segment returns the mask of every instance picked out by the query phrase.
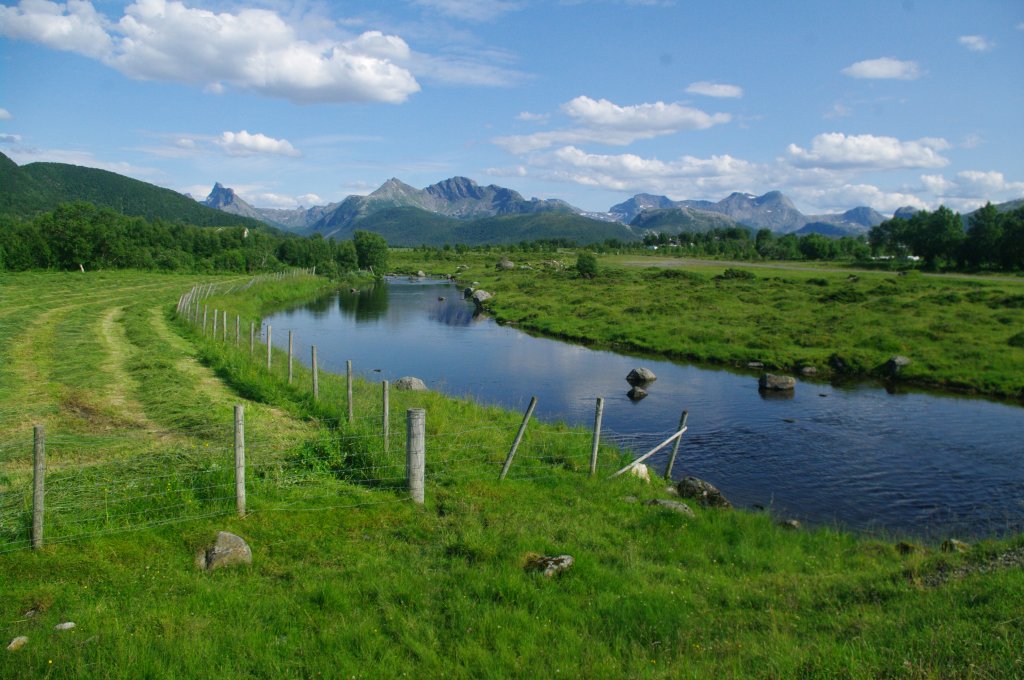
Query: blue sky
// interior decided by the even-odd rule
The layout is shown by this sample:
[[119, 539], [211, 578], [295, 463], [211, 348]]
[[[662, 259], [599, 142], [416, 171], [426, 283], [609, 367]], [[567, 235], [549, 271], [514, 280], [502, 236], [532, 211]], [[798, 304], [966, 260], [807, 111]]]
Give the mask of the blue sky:
[[18, 162], [59, 161], [108, 169], [203, 198], [217, 180], [262, 208], [308, 206], [368, 193], [392, 176], [419, 188], [456, 174], [511, 188], [529, 197], [560, 197], [583, 209], [601, 211], [640, 192], [717, 200], [736, 190], [758, 194], [778, 188], [809, 214], [869, 205], [887, 214], [904, 205], [935, 209], [941, 202], [960, 211], [1024, 196], [1024, 2], [992, 1], [724, 2], [689, 0], [398, 0], [392, 2], [260, 0], [254, 2], [25, 0], [0, 4], [0, 150]]

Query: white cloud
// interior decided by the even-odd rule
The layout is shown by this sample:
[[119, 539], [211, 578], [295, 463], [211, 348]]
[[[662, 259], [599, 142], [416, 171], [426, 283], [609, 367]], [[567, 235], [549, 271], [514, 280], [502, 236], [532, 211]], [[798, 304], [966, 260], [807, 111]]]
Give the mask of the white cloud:
[[685, 130], [705, 129], [731, 120], [731, 115], [724, 113], [708, 114], [700, 110], [674, 103], [658, 102], [627, 106], [621, 106], [605, 99], [596, 100], [581, 95], [564, 104], [560, 109], [578, 125], [574, 128], [494, 138], [494, 143], [515, 154], [524, 154], [560, 145], [572, 145], [590, 142], [609, 145], [626, 146], [638, 140], [676, 133]]
[[19, 144], [23, 138], [20, 135], [14, 134], [0, 134], [0, 144]]
[[364, 101], [400, 103], [421, 88], [410, 71], [399, 64], [412, 56], [403, 39], [371, 30], [347, 41], [303, 40], [295, 28], [274, 12], [257, 8], [218, 13], [189, 7], [177, 0], [138, 0], [126, 7], [119, 21], [109, 22], [87, 0], [70, 0], [66, 5], [46, 0], [22, 0], [17, 7], [0, 7], [0, 34], [82, 54], [97, 59], [132, 78], [181, 82], [218, 92], [229, 86], [303, 103]]
[[163, 175], [161, 171], [154, 168], [134, 165], [130, 163], [121, 161], [103, 161], [96, 158], [89, 152], [77, 150], [59, 149], [42, 149], [25, 146], [16, 146], [11, 148], [7, 155], [19, 165], [37, 162], [61, 163], [107, 170], [119, 174], [150, 182]]
[[414, 0], [414, 4], [430, 9], [455, 18], [472, 21], [490, 21], [506, 13], [520, 9], [524, 3], [505, 0]]
[[738, 98], [743, 96], [743, 91], [740, 86], [721, 83], [715, 83], [704, 81], [699, 81], [690, 84], [685, 91], [689, 93], [720, 98]]
[[986, 142], [981, 135], [976, 133], [969, 133], [962, 139], [960, 146], [966, 149], [973, 149], [979, 147]]
[[528, 122], [545, 122], [550, 119], [550, 114], [539, 114], [525, 111], [520, 113], [516, 116], [517, 120]]
[[920, 209], [928, 209], [928, 204], [919, 197], [911, 193], [896, 191], [886, 191], [874, 185], [862, 183], [857, 184], [843, 183], [822, 187], [800, 187], [792, 190], [791, 198], [816, 207], [823, 212], [842, 212], [856, 206], [868, 206], [883, 213], [891, 213], [899, 208], [909, 206]]
[[888, 57], [857, 62], [841, 70], [842, 73], [851, 77], [861, 79], [885, 79], [914, 80], [921, 76], [921, 71], [916, 61], [903, 61]]
[[13, 117], [7, 109], [0, 108], [0, 120], [11, 120]]
[[1018, 182], [1008, 181], [1002, 173], [997, 171], [984, 171], [969, 170], [958, 172], [952, 180], [939, 175], [923, 175], [921, 178], [927, 190], [938, 196], [947, 197], [1001, 200], [1003, 198], [1018, 198], [1024, 195], [1024, 182]]
[[294, 157], [301, 155], [287, 140], [280, 140], [269, 137], [261, 133], [251, 134], [245, 130], [238, 132], [224, 131], [216, 143], [229, 155], [234, 156], [265, 155], [278, 155]]
[[850, 107], [838, 102], [833, 104], [832, 108], [823, 115], [824, 118], [829, 119], [833, 119], [847, 117], [853, 115], [853, 111]]
[[843, 133], [824, 133], [813, 138], [809, 150], [793, 144], [788, 145], [787, 151], [792, 162], [801, 167], [884, 169], [917, 168], [933, 168], [947, 166], [950, 161], [938, 153], [951, 147], [945, 139], [925, 138], [914, 141], [902, 141], [892, 137], [869, 135], [847, 135]]
[[976, 35], [967, 35], [958, 37], [958, 43], [965, 47], [969, 50], [979, 52], [984, 52], [992, 50], [995, 46], [994, 42], [988, 40], [982, 36]]
[[323, 205], [327, 202], [318, 195], [314, 193], [309, 193], [297, 197], [297, 200], [300, 206], [309, 207], [319, 205]]

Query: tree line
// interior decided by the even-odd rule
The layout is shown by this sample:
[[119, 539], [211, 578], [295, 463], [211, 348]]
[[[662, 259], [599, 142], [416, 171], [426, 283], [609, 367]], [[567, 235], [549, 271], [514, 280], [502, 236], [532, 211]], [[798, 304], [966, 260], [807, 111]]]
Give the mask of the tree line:
[[388, 247], [384, 238], [371, 232], [357, 231], [351, 241], [337, 241], [320, 236], [300, 237], [268, 229], [237, 227], [201, 227], [162, 220], [126, 216], [109, 209], [82, 202], [64, 205], [29, 220], [13, 216], [0, 216], [0, 270], [19, 271], [38, 269], [136, 269], [206, 273], [221, 272], [253, 273], [289, 267], [316, 268], [318, 273], [335, 276], [362, 269], [383, 277], [388, 268]]
[[1008, 212], [1000, 212], [989, 202], [968, 217], [966, 231], [960, 215], [943, 206], [933, 212], [921, 211], [909, 218], [892, 218], [871, 229], [869, 239], [873, 253], [886, 256], [899, 257], [913, 256], [921, 259], [925, 269], [986, 270], [1024, 270], [1024, 206]]

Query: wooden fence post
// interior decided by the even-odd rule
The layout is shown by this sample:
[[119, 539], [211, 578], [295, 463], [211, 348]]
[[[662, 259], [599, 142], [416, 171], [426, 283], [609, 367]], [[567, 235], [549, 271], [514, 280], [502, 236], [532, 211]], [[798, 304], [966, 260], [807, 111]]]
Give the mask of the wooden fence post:
[[203, 305], [203, 322], [202, 331], [205, 336], [207, 328], [208, 305]]
[[503, 480], [506, 476], [511, 466], [514, 457], [526, 430], [528, 423], [537, 403], [537, 399], [534, 395], [531, 400], [520, 427], [505, 461], [499, 477], [499, 481]]
[[244, 405], [234, 405], [234, 438], [236, 502], [238, 517], [244, 517], [246, 513], [245, 459], [244, 426]]
[[[666, 468], [665, 475], [665, 480], [671, 480], [672, 471], [681, 442], [681, 434], [676, 440], [672, 450], [668, 464]], [[679, 431], [685, 431], [688, 417], [688, 411], [684, 410], [681, 415], [679, 426]]]
[[236, 314], [235, 335], [235, 344], [236, 348], [240, 345], [240, 315]]
[[291, 384], [293, 379], [293, 331], [289, 329], [288, 334], [288, 384]]
[[255, 338], [255, 324], [251, 320], [250, 325], [250, 355], [254, 354]]
[[347, 383], [347, 414], [348, 422], [351, 426], [354, 420], [353, 393], [353, 378], [352, 363], [351, 359], [346, 361]]
[[228, 336], [228, 314], [226, 310], [223, 312], [222, 327], [222, 340], [226, 345]]
[[318, 374], [317, 355], [317, 350], [315, 344], [311, 348], [312, 388], [314, 401], [317, 401], [319, 396]]
[[213, 316], [212, 335], [214, 340], [216, 340], [218, 328], [218, 321], [219, 315], [218, 311], [215, 307], [213, 311]]
[[604, 402], [603, 397], [598, 397], [596, 401], [596, 406], [593, 439], [590, 463], [590, 476], [596, 475], [598, 458], [598, 452], [601, 432]]
[[423, 505], [424, 501], [425, 447], [425, 409], [414, 408], [407, 411], [407, 475], [408, 489], [413, 502]]
[[382, 408], [383, 442], [383, 450], [386, 455], [389, 450], [389, 440], [390, 432], [389, 419], [390, 415], [389, 392], [389, 384], [387, 380], [382, 380]]
[[39, 549], [43, 547], [44, 537], [44, 508], [45, 456], [45, 430], [43, 425], [35, 425], [34, 430], [33, 467], [33, 504], [31, 544], [33, 549]]
[[268, 324], [267, 328], [266, 341], [266, 362], [267, 370], [270, 371], [271, 369], [272, 351], [272, 326]]

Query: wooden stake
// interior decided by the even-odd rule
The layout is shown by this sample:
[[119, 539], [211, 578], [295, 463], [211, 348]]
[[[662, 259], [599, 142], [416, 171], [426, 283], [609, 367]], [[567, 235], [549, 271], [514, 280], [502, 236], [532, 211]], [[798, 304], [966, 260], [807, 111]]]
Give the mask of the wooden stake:
[[389, 383], [385, 379], [382, 383], [382, 408], [383, 442], [383, 450], [386, 455], [389, 450], [389, 437], [390, 433], [389, 420], [390, 409], [389, 398]]
[[235, 404], [234, 411], [234, 438], [236, 502], [238, 517], [244, 517], [246, 513], [245, 461], [244, 424], [244, 406]]
[[266, 360], [267, 370], [270, 371], [271, 370], [272, 348], [272, 326], [268, 324], [267, 328], [266, 343]]
[[538, 399], [534, 396], [531, 400], [520, 427], [505, 461], [499, 477], [499, 481], [503, 480], [506, 476], [511, 466], [514, 457], [526, 430], [530, 418], [535, 408]]
[[413, 502], [422, 505], [424, 501], [425, 447], [425, 409], [412, 408], [407, 410], [407, 477], [408, 489]]
[[353, 393], [353, 378], [352, 363], [351, 359], [346, 361], [347, 383], [347, 412], [348, 422], [351, 426], [354, 420]]
[[43, 547], [44, 537], [44, 514], [45, 452], [45, 430], [43, 425], [35, 425], [34, 430], [33, 469], [33, 504], [31, 544], [33, 549], [39, 549]]
[[312, 359], [311, 357], [312, 373], [312, 386], [314, 401], [318, 400], [319, 394], [318, 376], [317, 355], [317, 350], [315, 344], [311, 348]]
[[291, 384], [293, 379], [293, 331], [289, 329], [288, 334], [288, 384]]
[[596, 475], [598, 458], [598, 452], [601, 432], [604, 402], [603, 397], [598, 397], [596, 401], [596, 406], [593, 439], [590, 463], [590, 476]]
[[[666, 468], [665, 475], [665, 480], [671, 480], [672, 471], [681, 442], [681, 434], [676, 440], [672, 450], [668, 464]], [[688, 411], [684, 410], [681, 415], [679, 426], [680, 434], [687, 429]]]

